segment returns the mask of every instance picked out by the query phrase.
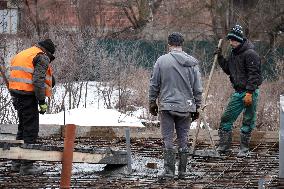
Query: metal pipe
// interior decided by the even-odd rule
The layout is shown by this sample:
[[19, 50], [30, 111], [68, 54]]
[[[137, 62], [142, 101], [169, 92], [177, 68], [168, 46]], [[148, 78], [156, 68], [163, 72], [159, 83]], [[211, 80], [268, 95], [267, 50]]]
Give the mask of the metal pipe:
[[284, 95], [280, 95], [280, 122], [279, 139], [279, 178], [280, 180], [284, 180]]
[[130, 128], [127, 127], [125, 130], [126, 145], [127, 155], [128, 165], [127, 163], [128, 169], [128, 173], [131, 173], [132, 172], [131, 159], [131, 155], [130, 140]]
[[74, 145], [76, 126], [73, 124], [67, 124], [65, 127], [64, 149], [63, 151], [62, 162], [61, 180], [60, 184], [60, 188], [63, 189], [69, 189], [71, 184], [72, 169], [73, 155]]

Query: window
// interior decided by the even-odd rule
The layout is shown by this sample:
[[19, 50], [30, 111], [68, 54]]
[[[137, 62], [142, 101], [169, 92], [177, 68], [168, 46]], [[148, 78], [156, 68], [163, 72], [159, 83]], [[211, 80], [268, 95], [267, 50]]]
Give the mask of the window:
[[13, 34], [17, 33], [18, 23], [18, 9], [2, 9], [4, 10], [0, 10], [0, 33], [4, 33]]
[[73, 7], [77, 7], [79, 3], [79, 0], [70, 0], [70, 5]]
[[7, 9], [7, 1], [0, 1], [0, 10]]

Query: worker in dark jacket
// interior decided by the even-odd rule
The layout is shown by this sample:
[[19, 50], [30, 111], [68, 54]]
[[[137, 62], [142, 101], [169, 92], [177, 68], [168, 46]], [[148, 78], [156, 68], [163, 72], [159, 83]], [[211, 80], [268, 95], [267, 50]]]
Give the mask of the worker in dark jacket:
[[242, 126], [240, 132], [240, 150], [237, 157], [243, 157], [247, 155], [249, 151], [249, 143], [252, 131], [255, 126], [256, 118], [256, 111], [259, 93], [259, 87], [262, 83], [261, 68], [261, 63], [259, 55], [256, 52], [252, 43], [243, 36], [243, 31], [241, 25], [235, 25], [228, 34], [227, 37], [230, 43], [232, 50], [228, 58], [225, 59], [222, 55], [221, 49], [217, 50], [219, 64], [223, 70], [230, 78], [230, 80], [235, 91], [231, 96], [226, 109], [222, 116], [219, 131], [220, 140], [218, 150], [221, 153], [226, 153], [230, 151], [232, 136], [232, 127], [240, 113], [244, 111]]
[[[10, 67], [9, 87], [12, 97], [14, 107], [17, 111], [19, 120], [18, 129], [16, 140], [24, 140], [25, 145], [27, 145], [35, 143], [38, 136], [39, 128], [39, 113], [44, 114], [47, 110], [46, 97], [50, 97], [52, 93], [52, 88], [55, 84], [55, 83], [50, 64], [55, 58], [53, 55], [55, 52], [55, 46], [50, 39], [46, 39], [31, 47], [20, 52], [12, 59]], [[42, 173], [42, 169], [33, 166], [33, 161], [25, 160], [14, 160], [12, 163], [12, 171], [19, 172], [22, 174], [37, 174]], [[39, 105], [40, 112], [38, 109]]]
[[[179, 161], [178, 172], [178, 176], [181, 180], [185, 178], [187, 161], [189, 149], [188, 148], [188, 132], [191, 121], [197, 119], [199, 115], [197, 109], [201, 106], [202, 90], [201, 76], [199, 71], [198, 60], [184, 52], [182, 49], [182, 45], [184, 40], [182, 34], [175, 32], [168, 36], [168, 46], [170, 52], [158, 58], [155, 64], [150, 82], [149, 93], [149, 109], [151, 114], [155, 116], [159, 113], [160, 122], [164, 145], [164, 173], [158, 177], [160, 180], [169, 179], [173, 179], [175, 174], [175, 162], [176, 158], [173, 141], [174, 129], [176, 130], [178, 142]], [[156, 102], [158, 99], [159, 109]]]

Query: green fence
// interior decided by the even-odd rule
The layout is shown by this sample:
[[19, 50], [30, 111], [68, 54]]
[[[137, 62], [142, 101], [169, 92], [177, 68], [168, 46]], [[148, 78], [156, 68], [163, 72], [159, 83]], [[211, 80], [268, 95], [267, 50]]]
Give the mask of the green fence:
[[[109, 53], [111, 53], [122, 48], [128, 53], [133, 53], [134, 49], [136, 51], [137, 61], [134, 63], [140, 66], [151, 69], [155, 62], [157, 58], [167, 52], [167, 45], [165, 41], [156, 41], [134, 40], [123, 40], [106, 39], [102, 40], [99, 40], [98, 43], [100, 47], [104, 47]], [[210, 70], [213, 59], [213, 54], [218, 42], [216, 41], [193, 41], [189, 42], [185, 42], [184, 47], [183, 46], [184, 51], [200, 60], [200, 66], [203, 74], [207, 74]], [[264, 79], [270, 79], [268, 80], [276, 79], [279, 73], [276, 69], [276, 65], [275, 62], [281, 59], [283, 60], [284, 51], [284, 47], [277, 48], [274, 52], [269, 48], [268, 43], [260, 42], [255, 43], [256, 50], [260, 55], [262, 59], [262, 68]]]

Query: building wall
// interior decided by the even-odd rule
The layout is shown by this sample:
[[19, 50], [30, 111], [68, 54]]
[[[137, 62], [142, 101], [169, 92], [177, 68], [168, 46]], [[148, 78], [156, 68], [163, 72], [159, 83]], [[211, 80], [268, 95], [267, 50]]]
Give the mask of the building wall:
[[[63, 27], [67, 30], [72, 30], [70, 31], [78, 30], [85, 26], [92, 26], [97, 31], [103, 34], [120, 31], [132, 25], [121, 6], [114, 5], [122, 0], [43, 0], [39, 1], [37, 6], [40, 22], [57, 27]], [[172, 1], [163, 1], [157, 12], [153, 17], [153, 20], [149, 22], [143, 30], [140, 37], [143, 37], [147, 39], [162, 39], [173, 31], [180, 31], [185, 33], [187, 39], [201, 38], [200, 33], [203, 35], [208, 35], [212, 34], [208, 25], [211, 21], [209, 12], [205, 10], [196, 13], [192, 16], [188, 16], [186, 10], [190, 9], [194, 10], [195, 2], [194, 0], [174, 0]], [[31, 9], [23, 8], [23, 17], [21, 21], [28, 20], [36, 15], [36, 7], [32, 0], [29, 0]], [[137, 7], [132, 7], [138, 20], [139, 16]], [[196, 23], [204, 23], [203, 25]]]
[[0, 34], [15, 34], [17, 33], [18, 25], [18, 9], [15, 7], [10, 5], [8, 1], [0, 1]]

